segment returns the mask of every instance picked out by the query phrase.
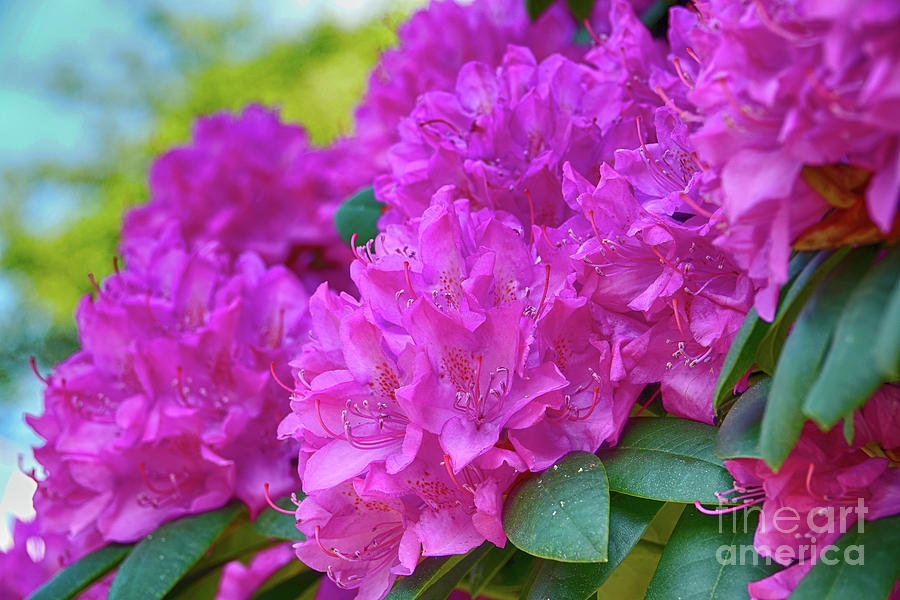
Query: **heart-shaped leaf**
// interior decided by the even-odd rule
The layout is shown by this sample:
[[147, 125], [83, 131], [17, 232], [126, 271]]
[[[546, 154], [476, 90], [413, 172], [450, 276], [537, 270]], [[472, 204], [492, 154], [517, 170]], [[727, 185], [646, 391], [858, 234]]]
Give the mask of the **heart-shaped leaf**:
[[610, 512], [608, 562], [588, 564], [566, 563], [548, 560], [539, 560], [530, 583], [521, 597], [527, 600], [542, 600], [549, 598], [556, 600], [584, 600], [594, 594], [597, 590], [628, 554], [641, 537], [648, 525], [663, 505], [662, 503], [626, 495], [611, 493], [610, 498]]
[[549, 469], [527, 480], [511, 493], [504, 507], [503, 523], [510, 541], [523, 551], [538, 557], [568, 562], [606, 562], [609, 528], [609, 489], [603, 465], [595, 455], [585, 452], [572, 452]]
[[140, 541], [120, 566], [109, 592], [108, 600], [157, 600], [163, 597], [204, 554], [241, 510], [239, 505], [229, 505], [220, 509], [183, 518], [163, 525]]
[[715, 492], [731, 488], [733, 480], [714, 452], [717, 427], [678, 418], [633, 418], [616, 448], [601, 450], [598, 454], [606, 469], [611, 490], [650, 499], [680, 502], [692, 502], [696, 500], [706, 503], [717, 503]]

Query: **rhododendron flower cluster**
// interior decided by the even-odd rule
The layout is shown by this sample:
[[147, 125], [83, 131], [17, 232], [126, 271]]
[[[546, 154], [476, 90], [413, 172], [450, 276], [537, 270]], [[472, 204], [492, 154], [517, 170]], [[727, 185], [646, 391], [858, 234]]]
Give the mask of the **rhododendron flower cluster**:
[[[107, 542], [133, 542], [174, 518], [219, 508], [236, 497], [255, 518], [270, 498], [297, 490], [295, 524], [306, 540], [263, 550], [248, 564], [233, 562], [223, 569], [219, 598], [246, 598], [295, 555], [330, 579], [319, 595], [379, 600], [426, 557], [464, 554], [485, 543], [505, 547], [504, 501], [528, 472], [543, 472], [573, 452], [616, 447], [628, 421], [658, 397], [668, 415], [713, 425], [725, 410], [713, 400], [726, 357], [752, 306], [768, 322], [775, 317], [791, 251], [893, 240], [900, 176], [897, 110], [900, 11], [888, 2], [700, 1], [670, 10], [668, 40], [655, 39], [638, 16], [651, 2], [599, 1], [582, 26], [558, 2], [531, 23], [520, 0], [478, 0], [466, 6], [437, 1], [401, 27], [399, 47], [384, 53], [356, 115], [356, 132], [324, 148], [310, 148], [303, 131], [261, 107], [200, 118], [191, 143], [161, 156], [150, 172], [150, 202], [126, 215], [122, 245], [125, 265], [79, 304], [77, 319], [82, 348], [47, 376], [44, 413], [28, 422], [46, 441], [34, 454], [45, 470], [34, 501], [48, 556], [76, 557]], [[848, 409], [844, 436], [809, 423], [784, 465], [776, 471], [755, 457], [725, 460], [736, 487], [719, 495], [727, 512], [762, 504], [755, 548], [789, 567], [748, 587], [753, 598], [785, 598], [811, 568], [775, 557], [769, 548], [789, 544], [799, 558], [815, 557], [808, 531], [785, 537], [772, 525], [783, 507], [801, 514], [866, 502], [868, 521], [899, 514], [900, 394], [891, 382]], [[369, 184], [383, 207], [375, 239], [343, 246], [331, 222], [342, 200]], [[743, 390], [754, 366], [748, 362], [734, 378]]]
[[[719, 240], [762, 289], [756, 305], [763, 318], [772, 319], [779, 286], [787, 280], [787, 264], [792, 242], [831, 209], [850, 209], [862, 199], [854, 197], [854, 185], [842, 182], [837, 172], [827, 172], [819, 185], [814, 167], [844, 165], [860, 168], [871, 178], [863, 193], [872, 228], [888, 234], [894, 227], [900, 184], [898, 123], [888, 115], [896, 114], [900, 91], [897, 87], [900, 45], [894, 29], [900, 20], [900, 7], [891, 2], [789, 2], [759, 1], [740, 3], [714, 0], [694, 3], [695, 11], [675, 7], [672, 12], [673, 59], [677, 59], [687, 92], [686, 117], [699, 125], [691, 138], [700, 157], [722, 174], [718, 197], [729, 223]], [[831, 204], [813, 189], [827, 185]], [[847, 244], [866, 240], [848, 235], [857, 231], [847, 231]]]
[[269, 481], [281, 493], [291, 490], [290, 448], [265, 434], [280, 418], [281, 392], [268, 373], [270, 362], [283, 363], [288, 353], [305, 335], [307, 298], [299, 281], [283, 267], [266, 268], [259, 257], [248, 252], [233, 262], [212, 244], [188, 252], [170, 227], [149, 259], [146, 271], [126, 269], [99, 284], [95, 297], [84, 298], [77, 314], [83, 349], [56, 368], [48, 379], [45, 413], [29, 422], [49, 442], [35, 451], [48, 476], [40, 482], [35, 501], [45, 529], [76, 534], [93, 529], [105, 541], [133, 541], [175, 516], [215, 508], [235, 495], [256, 512], [263, 506], [262, 484]]

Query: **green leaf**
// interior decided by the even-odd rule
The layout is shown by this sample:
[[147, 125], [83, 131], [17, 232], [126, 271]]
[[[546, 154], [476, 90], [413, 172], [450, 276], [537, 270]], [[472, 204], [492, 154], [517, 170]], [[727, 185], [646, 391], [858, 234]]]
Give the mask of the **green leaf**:
[[[299, 560], [291, 560], [270, 575], [254, 592], [250, 600], [257, 600], [269, 593], [268, 600], [294, 600], [298, 595], [301, 586], [297, 586], [298, 577], [302, 574], [310, 575], [310, 584], [315, 583], [316, 578], [322, 575], [321, 573], [310, 569]], [[293, 595], [287, 595], [284, 591], [274, 592], [275, 588], [282, 590], [293, 590]], [[281, 585], [290, 580], [294, 580], [292, 584], [281, 587]]]
[[495, 576], [507, 565], [517, 552], [517, 549], [511, 544], [507, 544], [504, 548], [492, 547], [488, 552], [469, 572], [464, 583], [464, 587], [469, 591], [470, 595], [474, 598], [481, 596]]
[[[520, 551], [516, 551], [504, 567], [490, 581], [483, 593], [487, 597], [499, 600], [520, 600], [525, 584], [534, 570], [539, 559]], [[508, 545], [513, 548], [512, 544]]]
[[733, 396], [733, 388], [744, 375], [754, 364], [758, 346], [765, 335], [769, 324], [759, 318], [755, 308], [751, 308], [734, 338], [725, 359], [717, 381], [714, 393], [714, 406], [717, 411], [724, 402]]
[[608, 562], [587, 564], [566, 563], [548, 560], [538, 560], [535, 574], [521, 597], [526, 600], [542, 600], [549, 598], [556, 600], [584, 600], [592, 595], [603, 583], [625, 558], [634, 546], [641, 538], [646, 528], [663, 505], [662, 503], [624, 495], [612, 493], [610, 497], [609, 543]]
[[678, 418], [638, 418], [631, 421], [618, 445], [611, 449], [602, 449], [598, 454], [606, 469], [611, 490], [645, 498], [678, 502], [691, 502], [696, 501], [716, 503], [715, 492], [732, 488], [733, 480], [714, 451], [717, 428], [705, 424]]
[[648, 29], [652, 29], [665, 15], [671, 5], [675, 4], [675, 0], [656, 0], [642, 13], [640, 18], [642, 22]]
[[895, 381], [900, 380], [900, 279], [898, 279], [882, 317], [881, 323], [879, 327], [879, 333], [874, 345], [874, 354], [876, 363], [883, 378], [887, 381]]
[[[732, 397], [734, 386], [755, 363], [759, 345], [769, 329], [770, 324], [760, 318], [755, 309], [751, 309], [748, 313], [734, 338], [724, 361], [714, 392], [714, 407], [717, 412], [723, 402]], [[812, 258], [812, 253], [799, 253], [791, 261], [789, 265], [789, 277], [788, 284], [782, 289], [781, 298], [785, 297], [792, 281], [803, 269]]]
[[335, 213], [334, 222], [339, 235], [344, 242], [349, 244], [354, 233], [358, 235], [357, 240], [357, 245], [361, 245], [374, 238], [378, 232], [376, 224], [382, 213], [383, 204], [375, 200], [373, 188], [368, 187], [359, 191], [345, 201]]
[[689, 598], [693, 600], [729, 600], [748, 597], [747, 584], [775, 573], [780, 567], [776, 565], [766, 564], [767, 560], [757, 554], [753, 548], [753, 539], [758, 521], [759, 511], [746, 510], [717, 517], [703, 514], [687, 506], [666, 546], [646, 594], [645, 600], [670, 600], [674, 598]]
[[163, 525], [140, 541], [122, 563], [110, 589], [108, 600], [157, 600], [163, 597], [202, 556], [240, 511], [240, 505], [229, 505], [220, 509], [183, 518]]
[[252, 600], [296, 600], [303, 591], [317, 583], [323, 577], [321, 572], [306, 569], [252, 596]]
[[537, 20], [543, 12], [544, 12], [553, 4], [554, 0], [526, 0], [526, 4], [529, 17], [532, 21]]
[[609, 531], [609, 489], [604, 468], [596, 456], [587, 452], [572, 452], [545, 471], [530, 478], [510, 493], [503, 510], [503, 524], [510, 541], [518, 548], [534, 556], [568, 562], [606, 562]]
[[165, 600], [194, 600], [200, 598], [215, 598], [221, 580], [223, 564], [218, 567], [203, 571], [203, 573], [196, 577], [191, 579], [185, 578], [179, 581], [164, 597]]
[[570, 12], [578, 21], [582, 21], [590, 17], [593, 8], [594, 0], [566, 0]]
[[762, 457], [773, 468], [778, 469], [790, 452], [799, 436], [807, 417], [802, 412], [803, 403], [819, 372], [819, 368], [832, 337], [838, 319], [845, 306], [850, 295], [869, 268], [877, 250], [869, 247], [855, 250], [833, 271], [815, 291], [798, 317], [779, 357], [762, 423], [760, 435], [760, 449]]
[[447, 557], [435, 557], [427, 558], [418, 565], [412, 575], [403, 578], [395, 584], [385, 600], [443, 600], [474, 565], [479, 560], [488, 552], [492, 546], [488, 541], [464, 555], [455, 555]]
[[761, 423], [771, 385], [771, 378], [765, 378], [748, 388], [739, 398], [729, 411], [719, 429], [716, 439], [715, 452], [721, 458], [760, 458], [760, 433]]
[[790, 600], [843, 600], [849, 598], [886, 598], [900, 575], [900, 562], [897, 558], [897, 550], [900, 545], [900, 515], [873, 521], [858, 521], [865, 530], [861, 534], [856, 526], [840, 537], [834, 545], [836, 549], [826, 550], [790, 596]]
[[133, 545], [110, 544], [91, 553], [86, 555], [59, 573], [29, 596], [29, 600], [67, 600], [76, 596], [82, 591], [116, 567], [132, 549]]
[[780, 299], [776, 316], [759, 345], [757, 352], [756, 361], [760, 369], [772, 376], [780, 353], [792, 324], [809, 297], [818, 284], [849, 252], [851, 248], [843, 248], [835, 252], [822, 251], [813, 255], [811, 260], [806, 264], [797, 276], [787, 287], [787, 291]]
[[832, 343], [816, 380], [809, 392], [803, 406], [804, 412], [824, 429], [830, 429], [837, 421], [862, 405], [883, 381], [876, 367], [873, 352], [873, 342], [877, 337], [883, 310], [888, 303], [900, 273], [900, 249], [895, 248], [870, 269], [859, 285], [853, 292], [836, 326]]
[[[262, 535], [272, 538], [285, 540], [302, 541], [306, 539], [304, 534], [297, 530], [295, 518], [291, 515], [283, 514], [269, 507], [260, 514], [254, 523], [254, 527], [255, 531]], [[280, 507], [286, 509], [291, 509], [296, 508], [289, 496], [278, 500], [274, 503]]]

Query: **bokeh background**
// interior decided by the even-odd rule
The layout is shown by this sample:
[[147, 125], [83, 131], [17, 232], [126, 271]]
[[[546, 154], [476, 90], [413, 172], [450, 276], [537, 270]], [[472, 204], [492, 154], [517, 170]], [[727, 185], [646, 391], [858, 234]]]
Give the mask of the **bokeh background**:
[[147, 200], [146, 172], [154, 156], [189, 139], [191, 123], [197, 116], [221, 110], [236, 110], [253, 101], [280, 108], [284, 120], [304, 124], [315, 143], [323, 144], [352, 128], [352, 109], [364, 91], [368, 72], [380, 51], [394, 44], [396, 27], [422, 0], [193, 0], [187, 3], [174, 0], [0, 0], [0, 411], [0, 550], [8, 547], [11, 518], [28, 518], [33, 484], [18, 469], [32, 465], [31, 448], [38, 440], [24, 424], [23, 414], [40, 412], [42, 386], [28, 366], [32, 355], [43, 373], [76, 349], [78, 342], [72, 313], [79, 298], [90, 290], [88, 272], [101, 279], [112, 271], [122, 213], [127, 207]]

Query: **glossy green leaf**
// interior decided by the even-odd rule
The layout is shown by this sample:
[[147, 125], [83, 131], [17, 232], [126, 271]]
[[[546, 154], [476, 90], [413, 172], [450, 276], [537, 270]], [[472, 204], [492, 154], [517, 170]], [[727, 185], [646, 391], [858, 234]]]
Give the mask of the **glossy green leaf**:
[[116, 567], [132, 549], [133, 545], [111, 544], [86, 555], [59, 573], [29, 596], [29, 600], [67, 600], [76, 596], [82, 591]]
[[508, 543], [504, 548], [492, 547], [484, 557], [474, 565], [467, 575], [463, 585], [473, 598], [481, 596], [495, 576], [507, 565], [517, 552], [516, 547]]
[[[300, 532], [296, 527], [296, 519], [291, 515], [285, 514], [268, 507], [261, 512], [254, 523], [254, 528], [258, 533], [271, 538], [286, 540], [301, 541], [306, 540], [305, 535]], [[276, 505], [284, 509], [291, 510], [297, 508], [288, 496], [275, 502]]]
[[395, 584], [385, 600], [443, 600], [465, 576], [475, 563], [486, 555], [492, 546], [488, 541], [464, 555], [457, 555], [446, 557], [430, 557], [419, 563], [412, 575], [403, 578]]
[[549, 469], [528, 479], [510, 493], [503, 510], [503, 524], [510, 541], [521, 550], [538, 557], [567, 562], [606, 562], [609, 532], [609, 489], [604, 467], [596, 456], [587, 452], [574, 452], [567, 455]]
[[588, 564], [566, 563], [548, 560], [539, 560], [536, 566], [536, 570], [521, 598], [528, 600], [542, 600], [549, 598], [556, 600], [584, 600], [592, 595], [621, 563], [641, 537], [648, 525], [664, 504], [636, 497], [613, 493], [610, 496], [610, 510], [608, 562]]
[[754, 510], [745, 510], [717, 517], [703, 514], [689, 506], [684, 511], [664, 550], [644, 600], [670, 600], [674, 598], [697, 600], [729, 600], [748, 597], [747, 584], [768, 576], [781, 569], [776, 564], [767, 565], [765, 559], [757, 554], [753, 547], [753, 538], [757, 526], [759, 513]]
[[108, 600], [157, 600], [166, 594], [204, 554], [240, 511], [239, 505], [230, 505], [220, 509], [183, 518], [163, 525], [140, 541], [122, 563], [110, 589]]
[[[761, 342], [770, 328], [770, 324], [760, 318], [755, 309], [751, 309], [748, 313], [734, 338], [724, 361], [714, 392], [714, 407], [717, 412], [725, 401], [733, 396], [733, 387], [755, 363], [758, 349]], [[809, 253], [800, 253], [791, 260], [789, 267], [789, 280], [787, 285], [782, 289], [781, 298], [785, 297], [793, 280], [803, 269], [812, 258], [813, 254]]]
[[879, 332], [874, 345], [874, 355], [877, 366], [883, 378], [887, 381], [895, 381], [900, 380], [900, 277], [898, 279], [882, 317]]
[[889, 301], [900, 273], [900, 249], [895, 248], [870, 269], [848, 300], [845, 308], [836, 326], [831, 345], [815, 382], [809, 392], [803, 406], [803, 411], [823, 428], [830, 428], [840, 419], [862, 405], [883, 381], [874, 361], [873, 342], [877, 337], [882, 314]]
[[772, 375], [789, 330], [800, 311], [818, 284], [849, 252], [850, 248], [843, 248], [834, 252], [824, 251], [815, 254], [786, 288], [786, 292], [781, 297], [775, 318], [760, 342], [756, 357], [756, 361], [760, 369]]
[[358, 236], [356, 241], [357, 245], [362, 245], [376, 236], [378, 232], [376, 224], [382, 213], [383, 204], [375, 200], [373, 187], [368, 187], [359, 191], [345, 201], [335, 213], [334, 222], [339, 235], [344, 242], [349, 244], [354, 233]]
[[319, 582], [324, 575], [321, 572], [305, 569], [279, 582], [275, 585], [260, 591], [252, 596], [250, 600], [296, 600], [305, 590]]
[[781, 353], [774, 375], [760, 434], [760, 450], [762, 456], [771, 467], [778, 468], [789, 454], [799, 436], [807, 417], [802, 412], [803, 403], [817, 376], [823, 358], [831, 341], [835, 327], [850, 295], [870, 267], [876, 251], [871, 247], [854, 250], [822, 283], [815, 291], [798, 317]]
[[[311, 575], [310, 579], [311, 583], [315, 583], [315, 579], [323, 574], [322, 573], [312, 570], [299, 560], [291, 560], [278, 569], [263, 582], [259, 586], [251, 596], [251, 600], [257, 600], [263, 595], [271, 592], [285, 582], [289, 580], [295, 580], [299, 575], [304, 574]], [[297, 596], [296, 586], [286, 586], [287, 588], [294, 587], [294, 592], [292, 596], [288, 596], [281, 592], [270, 595], [268, 600], [294, 600]]]
[[717, 381], [714, 393], [714, 406], [717, 411], [724, 402], [733, 396], [733, 389], [735, 385], [754, 364], [758, 346], [765, 334], [769, 325], [759, 317], [755, 309], [751, 308], [734, 338], [725, 359]]
[[826, 550], [790, 596], [790, 600], [844, 600], [849, 598], [886, 599], [900, 574], [900, 561], [897, 553], [900, 546], [900, 515], [873, 521], [861, 521], [864, 530], [861, 534], [855, 525], [837, 540], [832, 549]]
[[196, 577], [190, 579], [186, 578], [179, 581], [165, 596], [165, 600], [194, 600], [202, 598], [215, 598], [221, 580], [223, 564], [217, 567], [205, 570]]
[[739, 398], [729, 411], [719, 429], [716, 439], [715, 452], [722, 459], [739, 458], [760, 458], [760, 433], [762, 417], [765, 410], [771, 384], [771, 378], [765, 378], [748, 388]]
[[618, 445], [611, 449], [602, 449], [598, 454], [606, 469], [611, 490], [645, 498], [678, 502], [717, 502], [714, 492], [730, 489], [734, 482], [714, 452], [717, 428], [705, 424], [678, 418], [637, 418], [632, 419]]
[[[496, 575], [490, 581], [483, 591], [483, 595], [499, 600], [520, 600], [525, 585], [531, 574], [535, 570], [538, 559], [524, 552], [516, 551], [512, 557]], [[513, 549], [513, 544], [506, 544]]]

